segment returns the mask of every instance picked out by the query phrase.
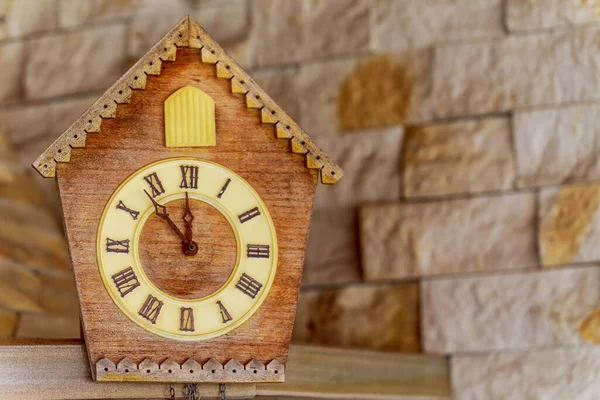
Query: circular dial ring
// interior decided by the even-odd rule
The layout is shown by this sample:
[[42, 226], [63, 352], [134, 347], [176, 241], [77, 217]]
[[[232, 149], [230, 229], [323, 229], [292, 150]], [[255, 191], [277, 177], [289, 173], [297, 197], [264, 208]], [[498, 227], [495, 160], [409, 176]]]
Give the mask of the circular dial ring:
[[[278, 253], [277, 239], [273, 222], [265, 204], [257, 193], [243, 178], [221, 165], [201, 159], [187, 157], [166, 159], [148, 165], [135, 172], [121, 183], [107, 203], [100, 221], [97, 237], [97, 254], [99, 270], [105, 287], [117, 307], [131, 320], [148, 331], [166, 337], [179, 340], [202, 340], [216, 337], [231, 331], [249, 319], [257, 310], [268, 294], [276, 273]], [[177, 298], [163, 291], [149, 279], [140, 260], [140, 236], [145, 223], [156, 211], [152, 200], [168, 208], [169, 202], [179, 199], [185, 199], [186, 195], [193, 201], [201, 201], [214, 207], [226, 218], [234, 233], [237, 246], [237, 255], [235, 265], [229, 278], [218, 290], [204, 297], [191, 299]], [[203, 238], [193, 238], [197, 242]], [[180, 215], [172, 216], [179, 220]], [[164, 229], [169, 229], [166, 223]]]

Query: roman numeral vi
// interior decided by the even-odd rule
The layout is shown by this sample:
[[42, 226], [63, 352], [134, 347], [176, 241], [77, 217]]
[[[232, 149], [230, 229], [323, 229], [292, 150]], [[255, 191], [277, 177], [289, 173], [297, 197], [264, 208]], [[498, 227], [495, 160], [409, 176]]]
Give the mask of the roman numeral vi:
[[163, 302], [159, 300], [151, 295], [148, 296], [142, 307], [138, 313], [139, 315], [143, 317], [149, 321], [153, 324], [155, 324], [160, 312], [163, 305]]

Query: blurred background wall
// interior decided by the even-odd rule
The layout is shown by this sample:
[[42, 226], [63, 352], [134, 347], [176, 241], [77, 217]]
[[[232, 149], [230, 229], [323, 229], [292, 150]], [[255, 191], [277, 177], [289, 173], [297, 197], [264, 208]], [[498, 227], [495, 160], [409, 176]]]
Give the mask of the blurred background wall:
[[[33, 259], [40, 246], [29, 249], [31, 232], [42, 232], [49, 248], [64, 255], [55, 182], [34, 175], [20, 178], [30, 163], [112, 83], [186, 13], [197, 19], [346, 172], [338, 186], [318, 188], [294, 342], [336, 346], [451, 355], [454, 394], [467, 398], [539, 398], [585, 398], [600, 390], [596, 372], [600, 366], [600, 350], [592, 345], [600, 341], [600, 239], [600, 106], [600, 3], [587, 0], [0, 0], [0, 128], [13, 150], [0, 155], [14, 175], [0, 184], [1, 201], [25, 203], [50, 217], [22, 219], [27, 230], [16, 247], [7, 211], [0, 214], [2, 240], [11, 244], [0, 250], [0, 257], [20, 261], [6, 266], [5, 284], [22, 297], [0, 295], [1, 334], [25, 337], [71, 337], [78, 334], [77, 307], [65, 257], [43, 264]], [[39, 183], [45, 194], [22, 194]]]

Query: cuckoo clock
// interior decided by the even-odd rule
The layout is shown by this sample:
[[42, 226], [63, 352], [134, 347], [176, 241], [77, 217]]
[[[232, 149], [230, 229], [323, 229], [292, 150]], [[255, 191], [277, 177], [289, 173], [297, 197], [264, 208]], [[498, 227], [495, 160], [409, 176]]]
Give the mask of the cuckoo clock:
[[57, 178], [65, 225], [81, 309], [81, 320], [93, 378], [102, 381], [212, 382], [283, 382], [296, 305], [316, 183], [334, 184], [344, 172], [313, 144], [305, 132], [258, 86], [194, 20], [186, 17], [178, 24], [101, 97], [32, 164], [43, 177]]

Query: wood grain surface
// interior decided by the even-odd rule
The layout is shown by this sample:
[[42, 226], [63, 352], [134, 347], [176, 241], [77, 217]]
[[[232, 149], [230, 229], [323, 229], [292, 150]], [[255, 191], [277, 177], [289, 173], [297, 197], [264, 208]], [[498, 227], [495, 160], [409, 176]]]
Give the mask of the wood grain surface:
[[[233, 271], [236, 262], [237, 246], [234, 233], [226, 218], [215, 208], [201, 201], [190, 200], [190, 208], [194, 217], [193, 226], [193, 235], [198, 246], [198, 253], [190, 257], [183, 253], [181, 240], [169, 229], [163, 219], [155, 215], [151, 216], [145, 223], [140, 238], [140, 261], [148, 278], [159, 288], [171, 295], [179, 298], [194, 299], [209, 295], [225, 284]], [[169, 214], [173, 216], [174, 222], [183, 233], [186, 229], [180, 219], [185, 210], [185, 199], [180, 199], [166, 203]]]
[[[118, 105], [115, 119], [103, 119], [100, 133], [87, 135], [85, 149], [71, 149], [69, 163], [58, 163], [57, 174], [71, 256], [81, 305], [82, 319], [90, 362], [94, 364], [105, 356], [116, 363], [126, 356], [137, 364], [147, 357], [159, 363], [170, 357], [180, 364], [190, 357], [202, 363], [213, 357], [223, 364], [233, 358], [245, 364], [253, 358], [266, 364], [275, 359], [285, 364], [292, 329], [318, 170], [306, 168], [304, 154], [289, 153], [289, 142], [275, 138], [272, 125], [261, 123], [260, 111], [248, 109], [244, 95], [231, 93], [229, 80], [217, 78], [214, 66], [201, 62], [200, 49], [178, 48], [175, 62], [163, 62], [160, 76], [147, 76], [144, 91], [132, 90], [129, 104]], [[96, 261], [96, 233], [102, 211], [111, 194], [124, 179], [138, 169], [157, 160], [182, 156], [196, 157], [219, 163], [239, 174], [252, 185], [267, 205], [274, 221], [279, 243], [279, 266], [271, 292], [257, 313], [241, 327], [226, 335], [205, 341], [181, 342], [156, 336], [137, 326], [117, 309], [103, 286]], [[200, 88], [215, 100], [217, 139], [217, 146], [209, 148], [165, 148], [164, 143], [164, 124], [163, 103], [170, 94], [187, 85]]]

